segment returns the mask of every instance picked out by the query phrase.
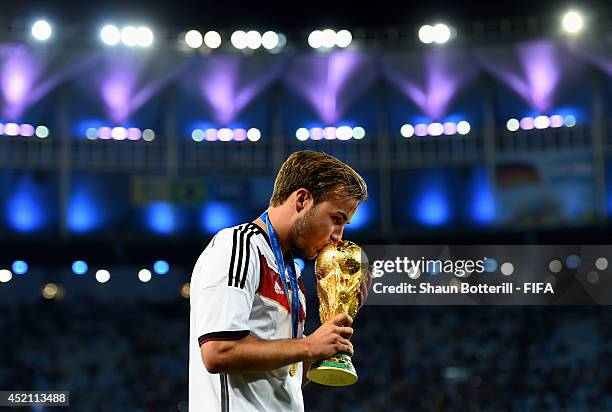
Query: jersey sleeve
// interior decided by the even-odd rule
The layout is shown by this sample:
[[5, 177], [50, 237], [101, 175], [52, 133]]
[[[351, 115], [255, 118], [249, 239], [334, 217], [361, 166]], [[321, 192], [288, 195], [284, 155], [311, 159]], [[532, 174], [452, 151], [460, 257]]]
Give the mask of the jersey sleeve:
[[252, 239], [255, 234], [254, 230], [248, 226], [225, 229], [216, 235], [201, 255], [196, 264], [192, 275], [191, 310], [195, 312], [195, 324], [199, 346], [210, 340], [225, 340], [240, 339], [250, 333], [248, 322], [253, 304], [254, 296], [260, 282], [260, 272], [259, 251]]

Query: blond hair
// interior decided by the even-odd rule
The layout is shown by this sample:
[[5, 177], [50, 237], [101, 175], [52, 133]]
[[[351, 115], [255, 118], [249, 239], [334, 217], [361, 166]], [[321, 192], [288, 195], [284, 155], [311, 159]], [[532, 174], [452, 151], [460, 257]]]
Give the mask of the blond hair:
[[356, 171], [346, 164], [334, 157], [325, 153], [307, 150], [292, 153], [280, 168], [275, 181], [273, 193], [270, 202], [270, 206], [274, 207], [282, 205], [293, 192], [301, 188], [307, 189], [312, 196], [315, 204], [334, 198], [355, 199], [359, 202], [363, 202], [367, 197], [367, 186], [364, 180]]

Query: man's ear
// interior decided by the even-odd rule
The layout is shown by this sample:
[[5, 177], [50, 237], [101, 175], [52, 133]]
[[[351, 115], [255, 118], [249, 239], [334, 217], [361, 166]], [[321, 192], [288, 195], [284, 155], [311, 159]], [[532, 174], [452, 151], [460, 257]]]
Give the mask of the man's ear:
[[295, 204], [296, 212], [300, 212], [305, 208], [306, 208], [309, 202], [312, 202], [312, 197], [310, 193], [307, 189], [303, 188], [301, 188], [295, 191]]

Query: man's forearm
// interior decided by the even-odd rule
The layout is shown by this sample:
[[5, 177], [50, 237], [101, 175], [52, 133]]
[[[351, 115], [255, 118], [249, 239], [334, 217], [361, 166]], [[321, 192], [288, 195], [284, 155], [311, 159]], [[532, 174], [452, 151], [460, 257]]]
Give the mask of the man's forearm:
[[251, 335], [249, 335], [239, 340], [207, 343], [205, 345], [213, 343], [218, 345], [214, 360], [210, 359], [215, 372], [241, 374], [268, 371], [292, 364], [301, 362], [309, 359], [308, 347], [304, 338], [272, 340], [268, 341], [259, 339]]

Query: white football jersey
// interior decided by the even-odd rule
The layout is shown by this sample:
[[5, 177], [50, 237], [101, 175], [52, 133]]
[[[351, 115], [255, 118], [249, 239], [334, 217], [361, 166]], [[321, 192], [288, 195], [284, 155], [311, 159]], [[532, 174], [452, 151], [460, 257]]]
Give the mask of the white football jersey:
[[[193, 271], [190, 284], [189, 395], [189, 412], [232, 411], [304, 411], [301, 385], [304, 366], [299, 362], [296, 376], [290, 376], [290, 365], [266, 372], [240, 375], [236, 374], [209, 374], [203, 363], [200, 350], [201, 345], [210, 340], [224, 340], [239, 339], [249, 334], [263, 340], [270, 340], [291, 338], [291, 319], [288, 300], [284, 293], [270, 241], [265, 231], [253, 223], [247, 223], [224, 229], [215, 235], [198, 259]], [[300, 269], [295, 265], [298, 278], [300, 307], [298, 337], [302, 337], [306, 311], [306, 303]], [[284, 278], [290, 291], [288, 278]]]

